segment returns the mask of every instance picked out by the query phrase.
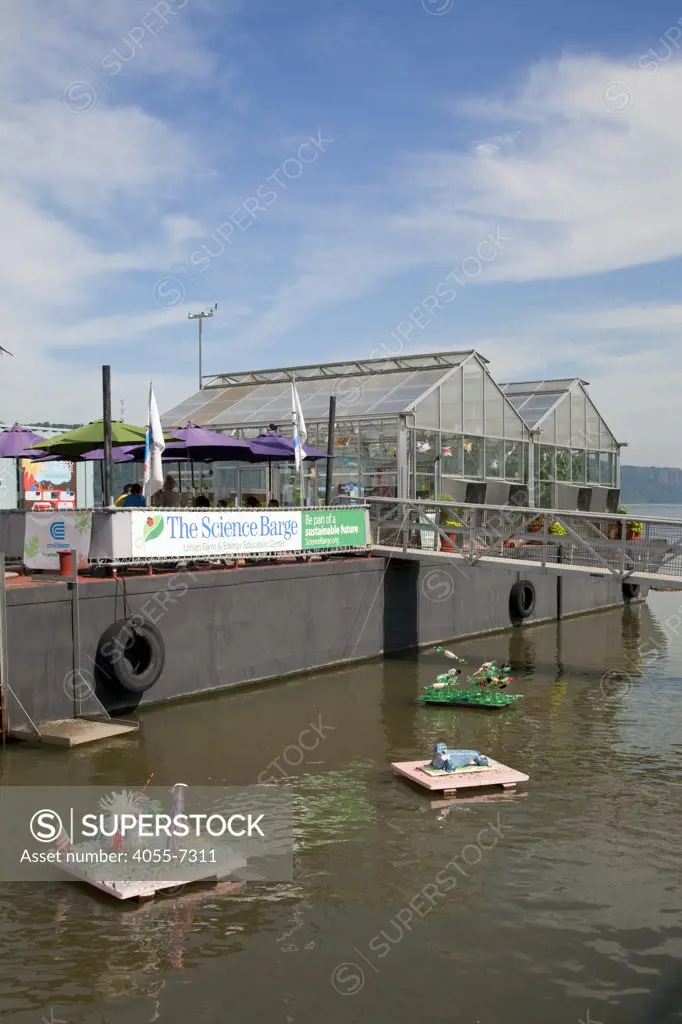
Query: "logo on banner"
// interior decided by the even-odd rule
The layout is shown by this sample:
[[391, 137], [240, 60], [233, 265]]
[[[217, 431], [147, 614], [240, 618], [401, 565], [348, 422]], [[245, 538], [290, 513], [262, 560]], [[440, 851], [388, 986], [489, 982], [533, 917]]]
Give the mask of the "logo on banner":
[[164, 529], [165, 520], [163, 516], [159, 515], [160, 516], [151, 516], [146, 519], [144, 527], [144, 541], [146, 542], [155, 539], [161, 535]]
[[56, 520], [50, 525], [49, 530], [50, 536], [56, 541], [64, 541], [66, 538], [66, 525], [63, 520]]

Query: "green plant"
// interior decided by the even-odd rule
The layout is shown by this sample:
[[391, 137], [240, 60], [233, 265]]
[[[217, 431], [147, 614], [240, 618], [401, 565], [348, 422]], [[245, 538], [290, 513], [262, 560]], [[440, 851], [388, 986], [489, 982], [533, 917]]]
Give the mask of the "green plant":
[[[627, 525], [628, 529], [635, 535], [641, 535], [645, 526], [642, 521], [638, 521], [628, 520]], [[617, 509], [617, 514], [626, 515], [631, 511], [629, 507], [624, 505], [619, 505]]]
[[[441, 525], [443, 526], [455, 528], [459, 528], [463, 525], [454, 517], [454, 510], [452, 506], [446, 508], [441, 510]], [[452, 495], [438, 495], [436, 500], [439, 502], [452, 502]]]
[[549, 528], [549, 533], [555, 536], [567, 536], [567, 531], [559, 522], [553, 521]]

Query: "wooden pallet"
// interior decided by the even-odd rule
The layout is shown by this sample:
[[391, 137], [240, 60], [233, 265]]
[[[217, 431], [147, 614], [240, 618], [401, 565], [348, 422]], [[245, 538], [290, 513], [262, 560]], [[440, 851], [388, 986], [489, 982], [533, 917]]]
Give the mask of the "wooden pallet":
[[[180, 890], [189, 885], [228, 882], [223, 873], [220, 877], [208, 865], [204, 872], [197, 870], [190, 872], [191, 877], [187, 879], [162, 877], [155, 880], [150, 878], [126, 881], [122, 880], [117, 881], [103, 880], [85, 865], [71, 862], [60, 862], [61, 869], [75, 880], [85, 883], [119, 900], [133, 900], [142, 901], [153, 899], [157, 894], [165, 891]], [[246, 866], [246, 859], [240, 855], [236, 855], [231, 858], [229, 870], [237, 870]], [[221, 871], [225, 872], [228, 866], [225, 862], [221, 866]], [[236, 881], [232, 885], [238, 887], [243, 883]]]
[[395, 773], [400, 775], [431, 792], [442, 792], [444, 796], [449, 797], [456, 795], [457, 791], [483, 787], [500, 787], [504, 790], [515, 790], [518, 784], [529, 780], [529, 776], [489, 758], [491, 770], [458, 771], [450, 774], [432, 775], [422, 770], [431, 763], [427, 760], [392, 763], [392, 767]]

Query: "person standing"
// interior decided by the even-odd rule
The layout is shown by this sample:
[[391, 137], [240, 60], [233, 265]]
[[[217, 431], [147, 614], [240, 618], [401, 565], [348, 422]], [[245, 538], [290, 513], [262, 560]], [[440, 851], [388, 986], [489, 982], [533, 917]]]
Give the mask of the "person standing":
[[181, 502], [179, 493], [175, 490], [176, 484], [174, 478], [168, 474], [165, 480], [164, 487], [155, 493], [152, 498], [153, 505], [157, 507], [164, 507], [173, 508], [180, 507]]

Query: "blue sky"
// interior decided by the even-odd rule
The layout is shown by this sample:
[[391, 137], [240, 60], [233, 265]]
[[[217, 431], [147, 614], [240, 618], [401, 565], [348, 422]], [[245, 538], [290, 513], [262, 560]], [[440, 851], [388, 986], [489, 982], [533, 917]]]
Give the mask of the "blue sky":
[[99, 415], [101, 363], [112, 365], [115, 410], [124, 399], [126, 419], [142, 421], [150, 376], [162, 411], [192, 393], [197, 375], [196, 325], [186, 315], [218, 302], [218, 312], [205, 331], [205, 373], [372, 356], [382, 345], [407, 352], [475, 347], [488, 357], [497, 380], [581, 375], [618, 438], [631, 442], [627, 462], [679, 465], [682, 206], [678, 169], [682, 166], [682, 11], [671, 4], [572, 3], [441, 0], [291, 0], [286, 4], [224, 0], [127, 0], [94, 5], [88, 0], [32, 0], [10, 7], [0, 48], [0, 95], [3, 336], [0, 343], [15, 354], [0, 363], [2, 419], [87, 419]]

